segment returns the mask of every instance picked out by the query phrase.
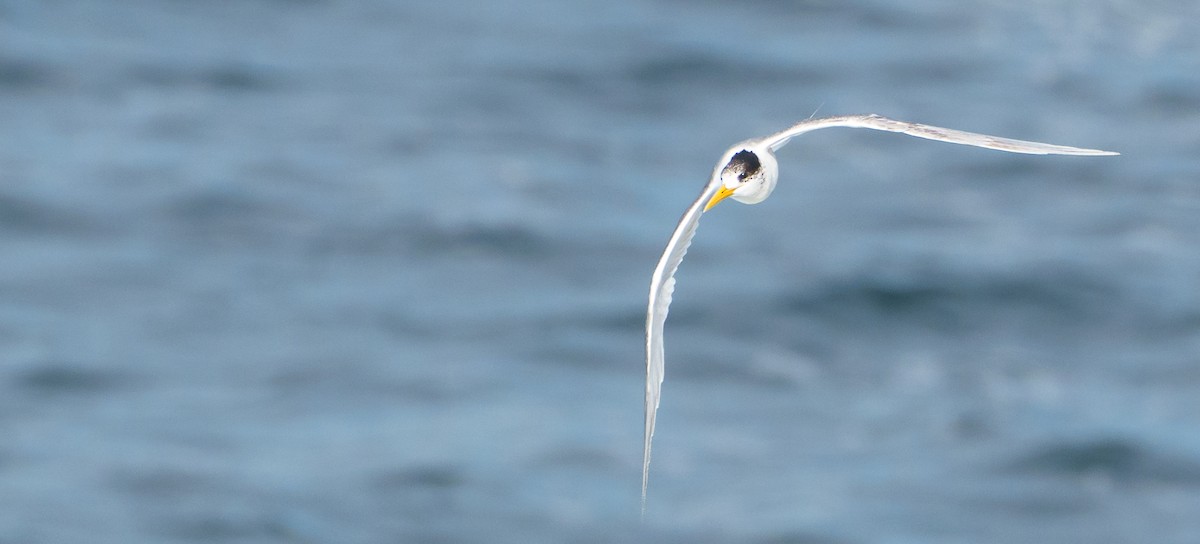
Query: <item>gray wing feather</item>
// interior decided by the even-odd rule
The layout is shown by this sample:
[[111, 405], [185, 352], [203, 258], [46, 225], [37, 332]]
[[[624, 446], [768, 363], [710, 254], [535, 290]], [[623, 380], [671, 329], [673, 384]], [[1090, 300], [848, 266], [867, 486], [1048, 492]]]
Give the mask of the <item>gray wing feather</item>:
[[644, 514], [652, 442], [664, 373], [665, 359], [663, 339], [663, 331], [675, 283], [674, 276], [690, 245], [706, 203], [716, 191], [720, 184], [719, 175], [715, 172], [699, 198], [686, 210], [676, 227], [653, 273], [650, 287], [646, 326], [646, 349], [647, 365], [646, 370], [644, 450], [641, 507]]
[[774, 151], [782, 147], [793, 137], [817, 129], [833, 127], [855, 127], [901, 133], [921, 138], [1016, 153], [1044, 155], [1048, 154], [1069, 155], [1118, 155], [1113, 152], [1013, 139], [915, 123], [899, 121], [872, 114], [834, 117], [802, 121], [785, 130], [762, 139]]

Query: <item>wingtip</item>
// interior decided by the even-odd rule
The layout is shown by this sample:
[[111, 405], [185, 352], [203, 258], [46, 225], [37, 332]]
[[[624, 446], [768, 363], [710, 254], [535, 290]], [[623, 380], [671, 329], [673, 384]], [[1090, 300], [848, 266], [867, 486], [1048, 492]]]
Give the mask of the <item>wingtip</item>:
[[647, 499], [647, 480], [645, 477], [643, 480], [642, 492], [640, 502], [640, 514], [639, 519], [644, 522], [645, 518]]
[[1117, 156], [1121, 153], [1112, 151], [1083, 148], [1073, 148], [1066, 152], [1051, 152], [1047, 154], [1075, 155], [1078, 156]]
[[644, 519], [646, 509], [648, 485], [648, 460], [649, 458], [648, 453], [644, 459], [643, 473], [640, 503], [640, 514], [642, 519]]

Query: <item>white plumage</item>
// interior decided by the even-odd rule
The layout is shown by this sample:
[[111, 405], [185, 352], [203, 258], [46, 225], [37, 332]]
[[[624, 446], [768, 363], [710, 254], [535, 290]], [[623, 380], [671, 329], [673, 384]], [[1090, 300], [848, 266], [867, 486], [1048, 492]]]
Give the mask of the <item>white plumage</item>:
[[778, 179], [778, 165], [773, 153], [785, 145], [794, 137], [813, 130], [835, 127], [854, 127], [901, 133], [922, 138], [1016, 153], [1044, 155], [1118, 155], [1112, 152], [1011, 139], [895, 120], [873, 114], [844, 116], [804, 120], [776, 134], [739, 143], [727, 150], [717, 165], [699, 197], [687, 208], [671, 236], [651, 278], [646, 326], [646, 359], [645, 426], [641, 505], [643, 514], [645, 509], [651, 447], [664, 372], [663, 330], [675, 283], [674, 276], [691, 242], [702, 214], [727, 196], [744, 203], [753, 204], [765, 200], [773, 190]]

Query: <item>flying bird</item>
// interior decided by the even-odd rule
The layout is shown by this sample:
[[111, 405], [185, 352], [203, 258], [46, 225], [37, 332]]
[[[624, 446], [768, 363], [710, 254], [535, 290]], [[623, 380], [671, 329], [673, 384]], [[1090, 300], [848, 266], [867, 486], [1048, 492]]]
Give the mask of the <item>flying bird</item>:
[[701, 194], [685, 211], [671, 236], [651, 278], [646, 326], [646, 364], [644, 449], [641, 504], [643, 515], [645, 510], [652, 440], [664, 373], [664, 355], [663, 330], [675, 283], [674, 276], [693, 238], [701, 216], [718, 203], [728, 198], [747, 204], [755, 204], [767, 199], [777, 184], [779, 169], [774, 153], [796, 136], [818, 129], [837, 127], [865, 128], [900, 133], [921, 138], [1015, 153], [1042, 155], [1118, 155], [1113, 152], [1011, 139], [895, 120], [871, 114], [829, 117], [802, 121], [782, 131], [765, 137], [746, 140], [729, 148], [717, 163]]

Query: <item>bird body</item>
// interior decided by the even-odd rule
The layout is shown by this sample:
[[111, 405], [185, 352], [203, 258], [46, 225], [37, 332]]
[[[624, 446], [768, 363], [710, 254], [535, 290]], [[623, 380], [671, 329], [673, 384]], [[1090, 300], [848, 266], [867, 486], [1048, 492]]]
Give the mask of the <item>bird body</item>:
[[807, 119], [773, 135], [743, 141], [729, 148], [718, 162], [700, 195], [684, 212], [652, 274], [646, 324], [646, 378], [644, 444], [641, 505], [644, 515], [653, 435], [664, 374], [665, 354], [663, 331], [675, 284], [674, 276], [695, 234], [701, 215], [728, 197], [747, 204], [756, 204], [766, 199], [774, 189], [778, 180], [779, 168], [774, 153], [796, 136], [818, 129], [836, 127], [864, 128], [901, 133], [921, 138], [1016, 153], [1044, 155], [1048, 154], [1097, 156], [1118, 154], [1113, 152], [1012, 139], [895, 120], [873, 114]]

